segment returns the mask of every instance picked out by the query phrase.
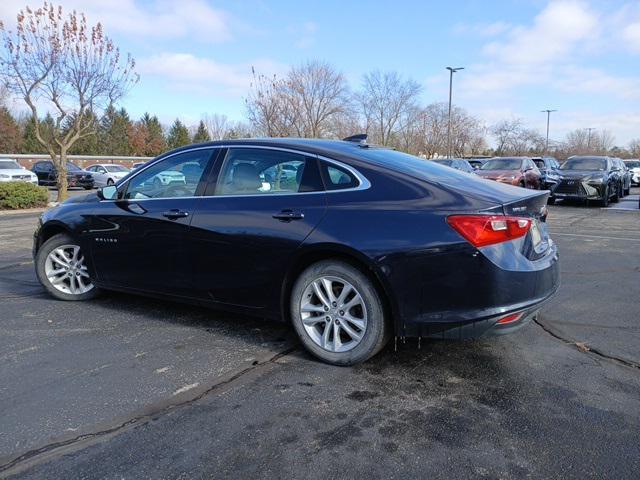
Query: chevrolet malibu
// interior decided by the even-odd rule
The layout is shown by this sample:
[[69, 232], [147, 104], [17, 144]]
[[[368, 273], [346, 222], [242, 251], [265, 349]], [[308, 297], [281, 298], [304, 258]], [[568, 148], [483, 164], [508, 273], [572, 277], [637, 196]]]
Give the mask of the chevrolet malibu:
[[[303, 345], [315, 356], [328, 363], [347, 366], [366, 360], [380, 351], [391, 337], [469, 338], [510, 332], [529, 322], [559, 286], [558, 252], [545, 227], [547, 192], [527, 190], [489, 181], [402, 153], [353, 141], [281, 139], [219, 141], [178, 149], [151, 160], [120, 183], [83, 197], [76, 197], [44, 213], [34, 236], [34, 257], [38, 279], [53, 297], [64, 300], [90, 300], [102, 290], [116, 290], [185, 302], [291, 322]], [[172, 177], [175, 171], [184, 176], [185, 182], [154, 182], [158, 176]]]

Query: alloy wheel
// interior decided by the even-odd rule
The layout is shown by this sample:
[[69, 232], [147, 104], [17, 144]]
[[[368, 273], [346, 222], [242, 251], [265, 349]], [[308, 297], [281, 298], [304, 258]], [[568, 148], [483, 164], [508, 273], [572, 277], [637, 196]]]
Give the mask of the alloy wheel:
[[90, 278], [79, 246], [70, 244], [66, 244], [55, 248], [48, 255], [45, 261], [45, 273], [48, 280], [55, 289], [66, 294], [77, 295], [84, 294], [95, 288]]
[[352, 284], [341, 278], [334, 276], [321, 276], [310, 283], [305, 289], [300, 302], [300, 314], [305, 331], [317, 346], [331, 352], [345, 352], [353, 349], [360, 343], [364, 336], [367, 326], [367, 310], [362, 296]]

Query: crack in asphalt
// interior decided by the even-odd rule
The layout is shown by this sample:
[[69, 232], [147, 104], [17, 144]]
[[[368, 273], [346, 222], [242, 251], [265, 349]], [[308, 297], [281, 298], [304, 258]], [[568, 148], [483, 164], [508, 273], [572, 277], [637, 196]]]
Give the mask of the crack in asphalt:
[[0, 271], [9, 269], [21, 266], [33, 264], [33, 261], [23, 261], [25, 262], [20, 262], [3, 266], [0, 267]]
[[594, 347], [567, 339], [555, 332], [549, 327], [545, 325], [537, 318], [532, 321], [539, 326], [549, 335], [561, 341], [567, 345], [570, 345], [574, 347], [578, 350], [584, 353], [592, 353], [597, 356], [634, 369], [640, 369], [640, 364], [634, 362], [623, 358], [608, 354]]
[[160, 417], [179, 408], [190, 405], [203, 398], [218, 389], [234, 382], [245, 375], [265, 365], [272, 364], [281, 358], [290, 354], [297, 350], [297, 345], [281, 351], [261, 362], [255, 361], [248, 367], [219, 382], [213, 384], [196, 395], [179, 402], [164, 405], [154, 411], [136, 416], [110, 428], [95, 432], [85, 433], [70, 439], [53, 442], [38, 448], [27, 451], [7, 463], [0, 465], [0, 477], [14, 474], [10, 470], [23, 467], [26, 462], [35, 462], [31, 465], [27, 464], [27, 468], [36, 464], [39, 456], [53, 453], [57, 450], [67, 447], [80, 447], [82, 443], [113, 434], [127, 427], [134, 425], [143, 425], [149, 421]]

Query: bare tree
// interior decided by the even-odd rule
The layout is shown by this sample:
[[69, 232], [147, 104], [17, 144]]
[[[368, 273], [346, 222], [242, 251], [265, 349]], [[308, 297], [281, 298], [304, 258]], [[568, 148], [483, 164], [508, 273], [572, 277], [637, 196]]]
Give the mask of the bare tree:
[[207, 114], [203, 116], [203, 121], [205, 125], [210, 136], [211, 140], [221, 140], [226, 138], [227, 134], [231, 127], [231, 124], [228, 119], [226, 115], [216, 113], [211, 115]]
[[362, 114], [366, 122], [367, 131], [376, 143], [387, 145], [391, 143], [397, 126], [403, 116], [417, 105], [421, 88], [419, 84], [412, 80], [405, 80], [396, 72], [388, 72], [384, 73], [377, 70], [364, 75], [362, 89], [357, 97]]
[[597, 131], [589, 133], [588, 129], [577, 129], [567, 133], [564, 143], [560, 150], [565, 156], [578, 155], [605, 155], [609, 153], [614, 144], [615, 138], [610, 131], [606, 130]]
[[629, 142], [628, 149], [628, 150], [630, 157], [635, 158], [640, 158], [640, 138], [636, 138], [638, 139], [633, 139]]
[[45, 147], [57, 169], [57, 184], [61, 200], [67, 197], [67, 153], [74, 143], [86, 136], [95, 134], [97, 114], [120, 99], [138, 78], [134, 71], [134, 60], [129, 56], [123, 59], [111, 40], [104, 33], [100, 23], [90, 27], [84, 15], [73, 12], [64, 17], [62, 7], [44, 2], [43, 7], [33, 10], [28, 7], [18, 13], [15, 33], [0, 23], [4, 47], [0, 61], [3, 76], [10, 91], [23, 98], [35, 119], [39, 118], [39, 109], [54, 112], [55, 127], [51, 138], [45, 138], [37, 120], [34, 124], [37, 139]]
[[503, 120], [492, 126], [490, 130], [496, 141], [496, 147], [495, 151], [497, 155], [514, 155], [539, 154], [544, 150], [545, 140], [541, 134], [535, 130], [526, 128], [521, 119], [517, 118], [507, 120]]
[[320, 138], [330, 133], [332, 125], [332, 121], [345, 112], [350, 102], [348, 86], [343, 75], [326, 62], [312, 61], [294, 67], [289, 72], [283, 85], [283, 92], [289, 107], [293, 112], [292, 117], [298, 119], [299, 123], [298, 134], [302, 137]]
[[292, 68], [283, 79], [270, 78], [254, 73], [250, 93], [246, 101], [249, 122], [263, 135], [272, 136], [324, 137], [331, 136], [336, 124], [343, 121], [350, 105], [348, 86], [342, 74], [325, 62], [313, 61]]
[[287, 103], [282, 94], [283, 84], [283, 80], [277, 78], [276, 76], [270, 77], [258, 73], [252, 68], [253, 79], [250, 86], [250, 90], [248, 96], [245, 100], [248, 120], [259, 135], [270, 137], [279, 137], [290, 136], [292, 132], [291, 120], [287, 112]]
[[[485, 138], [486, 130], [480, 121], [461, 107], [453, 106], [451, 115], [452, 151], [453, 155], [460, 157], [466, 155], [483, 153], [487, 147]], [[423, 118], [421, 125], [422, 142], [420, 146], [420, 152], [429, 159], [447, 153], [448, 104], [444, 102], [429, 104], [423, 111]]]

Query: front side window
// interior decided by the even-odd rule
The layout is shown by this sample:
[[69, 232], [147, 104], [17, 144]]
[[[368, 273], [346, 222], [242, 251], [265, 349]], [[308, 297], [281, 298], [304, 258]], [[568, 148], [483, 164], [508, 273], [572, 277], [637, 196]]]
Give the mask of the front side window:
[[174, 198], [195, 196], [197, 188], [202, 178], [212, 153], [212, 149], [205, 149], [181, 153], [165, 159], [153, 165], [131, 179], [124, 195], [125, 199]]
[[316, 160], [300, 154], [277, 150], [254, 148], [229, 148], [220, 173], [216, 190], [216, 195], [247, 195], [286, 194], [316, 191], [322, 190], [322, 186], [317, 169]]

